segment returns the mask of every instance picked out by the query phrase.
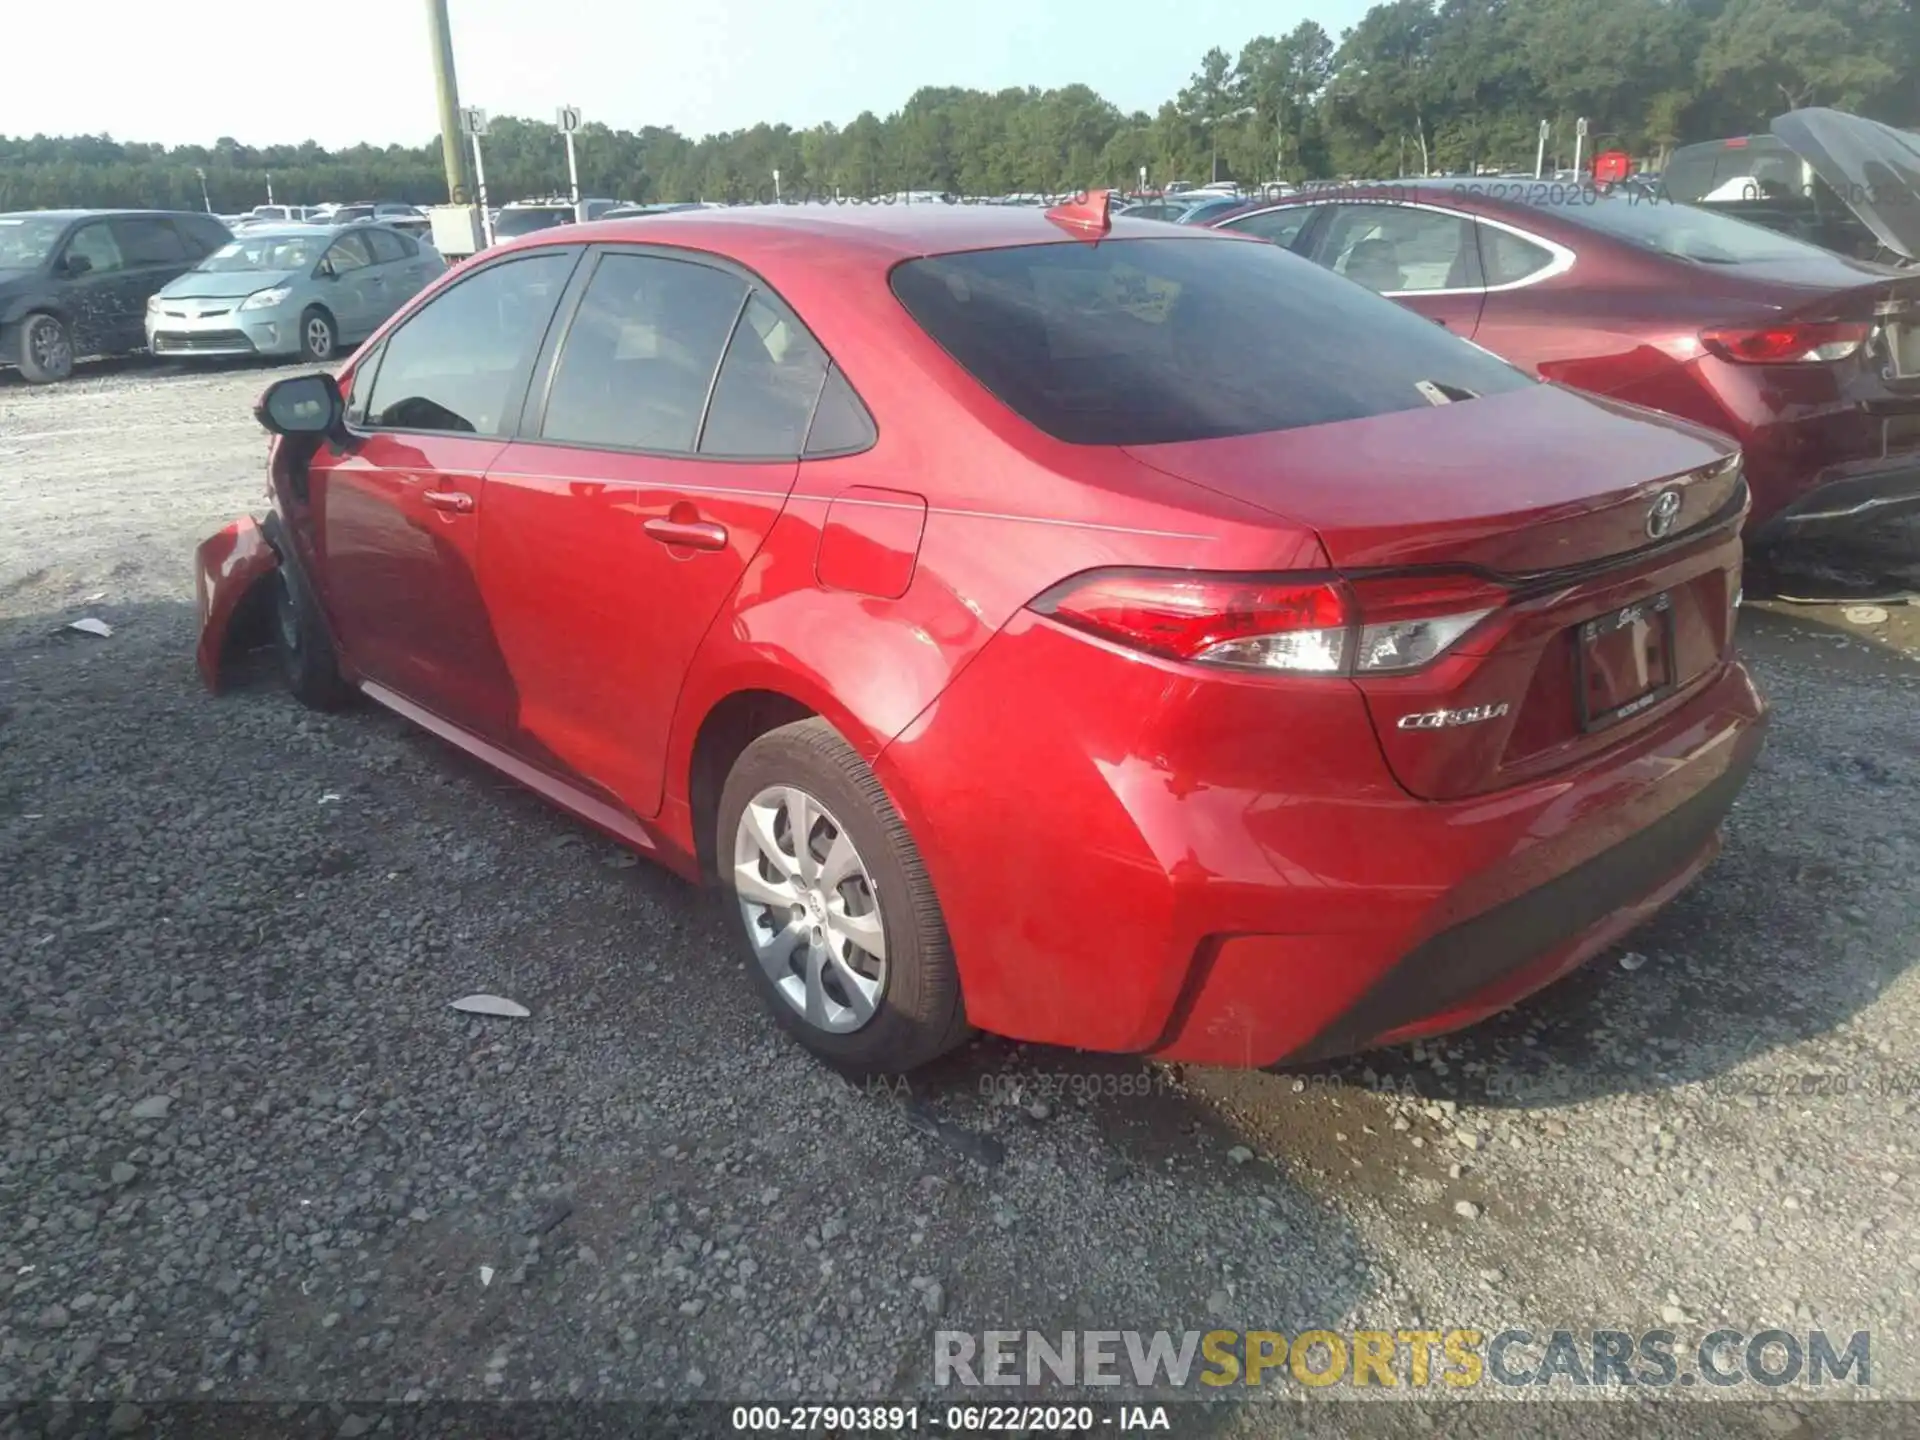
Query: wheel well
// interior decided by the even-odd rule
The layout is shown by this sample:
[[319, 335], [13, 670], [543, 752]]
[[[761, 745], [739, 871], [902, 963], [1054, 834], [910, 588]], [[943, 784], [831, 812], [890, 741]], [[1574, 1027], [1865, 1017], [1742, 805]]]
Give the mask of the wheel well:
[[744, 750], [758, 737], [785, 725], [813, 717], [816, 713], [803, 704], [779, 692], [757, 690], [734, 693], [713, 707], [702, 723], [693, 748], [688, 793], [697, 859], [703, 876], [711, 878], [716, 874], [716, 840], [717, 806], [729, 772]]

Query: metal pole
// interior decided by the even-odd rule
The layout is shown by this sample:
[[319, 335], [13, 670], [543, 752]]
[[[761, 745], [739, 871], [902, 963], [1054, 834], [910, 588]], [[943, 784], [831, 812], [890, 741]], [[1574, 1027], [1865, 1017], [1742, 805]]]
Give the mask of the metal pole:
[[1542, 178], [1544, 174], [1546, 148], [1551, 127], [1550, 122], [1543, 120], [1540, 124], [1538, 146], [1537, 150], [1535, 179]]
[[493, 224], [488, 203], [487, 190], [479, 135], [475, 134], [472, 138], [472, 151], [484, 241], [489, 248], [494, 242]]
[[575, 214], [575, 222], [583, 222], [585, 218], [582, 211], [573, 133], [569, 131], [564, 135], [567, 155], [570, 189], [570, 197]]
[[[444, 169], [451, 203], [464, 205], [469, 199], [460, 140], [459, 104], [447, 4], [447, 0], [426, 0], [434, 64]], [[478, 147], [476, 142], [475, 153], [477, 163]]]

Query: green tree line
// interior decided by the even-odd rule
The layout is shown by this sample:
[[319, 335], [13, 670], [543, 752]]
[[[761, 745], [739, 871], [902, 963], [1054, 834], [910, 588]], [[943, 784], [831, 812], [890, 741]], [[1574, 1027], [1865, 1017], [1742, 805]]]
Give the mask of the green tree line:
[[[1678, 143], [1763, 129], [1772, 116], [1807, 105], [1836, 106], [1907, 127], [1920, 119], [1920, 0], [1387, 0], [1336, 40], [1314, 21], [1249, 41], [1236, 56], [1211, 48], [1186, 86], [1152, 113], [1123, 111], [1083, 84], [1053, 90], [921, 88], [896, 113], [801, 129], [775, 123], [694, 139], [660, 126], [628, 131], [591, 123], [575, 138], [584, 193], [638, 201], [773, 198], [776, 169], [782, 195], [873, 195], [913, 189], [977, 195], [1134, 185], [1144, 167], [1152, 184], [1221, 174], [1247, 182], [1532, 167], [1540, 122], [1552, 124], [1551, 160], [1570, 163], [1576, 116], [1589, 120], [1588, 150], [1617, 147], [1656, 161]], [[284, 203], [388, 199], [434, 204], [447, 198], [437, 138], [415, 146], [247, 146], [234, 139], [170, 148], [97, 136], [0, 138], [0, 210], [75, 205], [201, 207], [232, 213], [274, 197]], [[493, 201], [564, 190], [564, 148], [551, 124], [501, 117], [483, 143]]]

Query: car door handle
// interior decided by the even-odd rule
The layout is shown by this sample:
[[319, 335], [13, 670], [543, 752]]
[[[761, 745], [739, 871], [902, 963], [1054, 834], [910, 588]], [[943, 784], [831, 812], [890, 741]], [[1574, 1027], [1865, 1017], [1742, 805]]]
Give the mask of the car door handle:
[[648, 535], [664, 544], [677, 545], [703, 550], [721, 550], [727, 545], [728, 531], [717, 523], [702, 521], [678, 521], [656, 516], [644, 522], [643, 528]]
[[429, 491], [423, 494], [424, 503], [430, 508], [455, 513], [471, 513], [475, 507], [475, 501], [472, 495], [463, 492]]

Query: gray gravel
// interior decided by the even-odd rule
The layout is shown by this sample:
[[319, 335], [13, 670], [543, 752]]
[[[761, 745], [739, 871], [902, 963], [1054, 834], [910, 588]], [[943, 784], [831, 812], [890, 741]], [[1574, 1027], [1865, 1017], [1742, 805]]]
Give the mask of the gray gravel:
[[[1779, 710], [1775, 735], [1710, 876], [1617, 955], [1466, 1037], [1290, 1075], [1181, 1071], [983, 1041], [903, 1095], [849, 1088], [778, 1039], [744, 983], [715, 905], [380, 710], [311, 716], [262, 678], [214, 701], [192, 672], [191, 544], [260, 496], [263, 439], [246, 412], [268, 373], [126, 367], [35, 392], [0, 376], [0, 1123], [0, 1400], [857, 1397], [904, 1394], [927, 1383], [935, 1328], [1481, 1327], [1872, 1328], [1877, 1393], [1917, 1396], [1920, 994], [1909, 976], [1920, 928], [1920, 632], [1906, 613], [1864, 628], [1827, 611], [1749, 610], [1746, 646]], [[1750, 1433], [1826, 1433], [1835, 1407], [1807, 1395]], [[476, 1019], [447, 1007], [475, 990], [522, 1001], [531, 1019]], [[1416, 1433], [1427, 1420], [1397, 1406], [1374, 1424]], [[115, 627], [104, 640], [61, 628], [87, 614]]]

